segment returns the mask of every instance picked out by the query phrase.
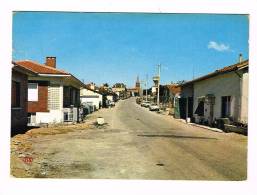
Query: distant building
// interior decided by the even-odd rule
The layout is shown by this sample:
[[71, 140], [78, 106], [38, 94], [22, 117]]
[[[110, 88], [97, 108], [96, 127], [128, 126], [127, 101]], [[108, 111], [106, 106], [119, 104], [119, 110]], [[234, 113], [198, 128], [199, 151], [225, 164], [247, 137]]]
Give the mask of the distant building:
[[135, 87], [133, 88], [128, 88], [127, 91], [128, 92], [127, 95], [130, 96], [139, 96], [140, 94], [140, 89], [141, 91], [140, 85], [139, 76], [137, 76], [136, 83], [135, 82]]
[[92, 82], [91, 83], [85, 84], [85, 86], [87, 89], [96, 90], [96, 84]]
[[99, 109], [103, 106], [103, 95], [98, 91], [96, 91], [90, 88], [84, 87], [85, 88], [81, 88], [80, 93], [80, 97], [82, 105], [84, 103], [89, 104], [93, 106], [98, 110]]
[[118, 99], [118, 95], [115, 93], [108, 89], [107, 90], [103, 87], [100, 87], [99, 90], [100, 94], [101, 93], [103, 97], [103, 107], [109, 107], [110, 103], [112, 102], [116, 102]]
[[127, 91], [126, 86], [126, 85], [122, 83], [117, 83], [115, 84], [114, 84], [112, 88], [112, 92], [113, 92], [120, 98], [124, 98], [126, 93], [126, 89]]
[[137, 91], [137, 95], [139, 95], [141, 88], [139, 78], [139, 76], [137, 76], [136, 85], [135, 83], [135, 88]]

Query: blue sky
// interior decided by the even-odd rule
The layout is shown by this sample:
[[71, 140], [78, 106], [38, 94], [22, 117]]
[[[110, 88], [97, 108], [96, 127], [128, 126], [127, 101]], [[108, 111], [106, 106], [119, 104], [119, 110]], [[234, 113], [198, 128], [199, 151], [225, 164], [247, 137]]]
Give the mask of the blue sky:
[[161, 78], [161, 83], [164, 84], [181, 80], [189, 80], [208, 73], [224, 66], [230, 65], [237, 62], [239, 53], [243, 54], [244, 59], [248, 59], [248, 37], [249, 25], [248, 16], [244, 15], [186, 14], [153, 14], [131, 13], [78, 13], [56, 12], [17, 12], [13, 14], [13, 60], [19, 60], [28, 59], [36, 61], [43, 64], [46, 56], [56, 56], [58, 68], [68, 71], [78, 78], [87, 82], [94, 82], [99, 85], [106, 82], [111, 85], [117, 82], [123, 82], [129, 87], [134, 86], [137, 75], [139, 75], [140, 80], [144, 80], [147, 73], [149, 78], [149, 87], [152, 83], [150, 78], [157, 73], [157, 64], [162, 63]]

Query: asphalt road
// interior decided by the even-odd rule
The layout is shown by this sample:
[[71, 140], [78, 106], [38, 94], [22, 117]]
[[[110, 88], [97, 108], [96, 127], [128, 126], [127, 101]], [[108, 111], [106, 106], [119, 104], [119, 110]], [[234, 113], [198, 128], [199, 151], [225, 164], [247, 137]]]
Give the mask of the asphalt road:
[[120, 142], [121, 147], [129, 143], [134, 151], [126, 155], [130, 165], [125, 169], [128, 178], [161, 179], [182, 179], [205, 180], [242, 180], [246, 179], [247, 165], [247, 137], [240, 135], [234, 133], [230, 134], [214, 132], [200, 128], [187, 125], [175, 120], [168, 116], [160, 115], [145, 108], [143, 108], [136, 104], [134, 99], [130, 99], [120, 102], [113, 114], [113, 118], [116, 122], [113, 123], [113, 128], [118, 130], [121, 126], [120, 134], [128, 134], [124, 142]]
[[126, 179], [158, 179], [181, 180], [245, 180], [247, 177], [247, 137], [245, 136], [232, 133], [220, 133], [188, 125], [175, 120], [170, 117], [148, 111], [148, 109], [143, 108], [136, 104], [134, 97], [126, 100], [121, 100], [113, 109], [103, 109], [93, 114], [90, 119], [101, 116], [105, 118], [106, 125], [89, 129], [61, 135], [47, 136], [33, 140], [35, 153], [45, 154], [44, 163], [47, 164], [45, 172], [45, 177], [63, 178]]

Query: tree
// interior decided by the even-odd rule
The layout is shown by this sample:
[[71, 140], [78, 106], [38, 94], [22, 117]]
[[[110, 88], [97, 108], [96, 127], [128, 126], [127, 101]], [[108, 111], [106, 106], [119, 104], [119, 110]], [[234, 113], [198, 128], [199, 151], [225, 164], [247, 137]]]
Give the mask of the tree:
[[187, 81], [185, 80], [180, 80], [182, 81], [177, 81], [177, 84], [180, 85], [185, 83]]
[[105, 87], [109, 87], [109, 84], [108, 83], [104, 83], [103, 86]]

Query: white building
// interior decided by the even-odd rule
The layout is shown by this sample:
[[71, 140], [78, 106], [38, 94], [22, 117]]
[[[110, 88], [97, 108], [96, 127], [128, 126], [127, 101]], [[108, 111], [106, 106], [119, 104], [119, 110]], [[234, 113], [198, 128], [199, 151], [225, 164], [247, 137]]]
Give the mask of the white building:
[[[248, 124], [248, 60], [246, 60], [230, 66], [228, 66], [206, 75], [188, 82], [182, 85], [182, 98], [190, 86], [192, 92], [184, 98], [193, 97], [193, 116], [196, 120], [196, 122], [202, 121], [205, 123], [211, 124], [217, 119], [223, 118], [227, 118], [233, 123], [237, 123]], [[184, 108], [186, 109], [181, 109], [186, 111], [191, 109]], [[189, 105], [186, 102], [185, 105]]]
[[85, 103], [93, 105], [97, 110], [102, 107], [103, 103], [103, 97], [101, 93], [91, 89], [87, 88], [81, 88], [80, 93], [80, 99], [82, 104]]
[[20, 66], [29, 70], [35, 73], [35, 76], [29, 76], [28, 79], [28, 125], [33, 126], [38, 126], [42, 124], [50, 124], [66, 122], [76, 122], [80, 120], [79, 110], [80, 106], [79, 92], [80, 88], [84, 86], [84, 84], [71, 74], [60, 70], [56, 69], [56, 57], [47, 57], [45, 65], [35, 62], [26, 60], [14, 62], [14, 64]]

